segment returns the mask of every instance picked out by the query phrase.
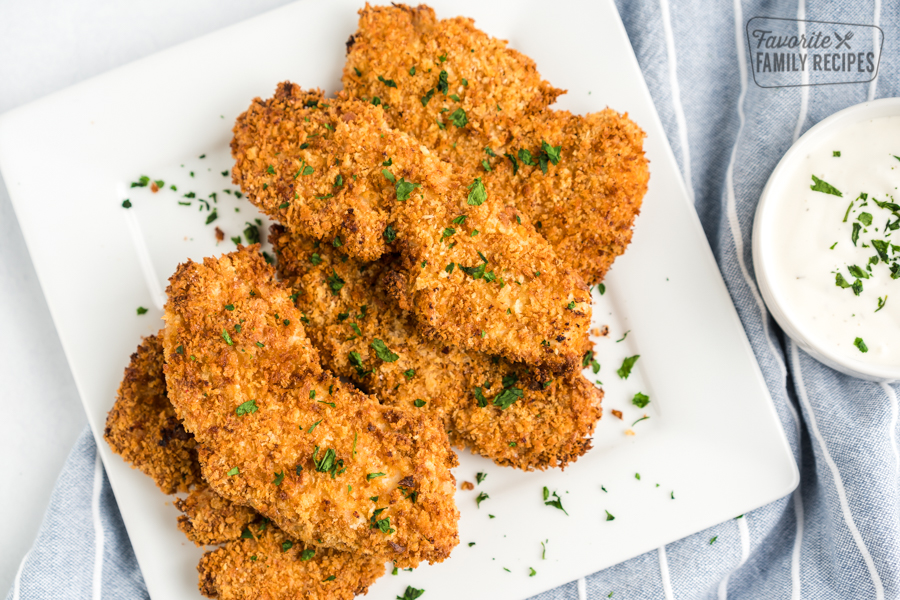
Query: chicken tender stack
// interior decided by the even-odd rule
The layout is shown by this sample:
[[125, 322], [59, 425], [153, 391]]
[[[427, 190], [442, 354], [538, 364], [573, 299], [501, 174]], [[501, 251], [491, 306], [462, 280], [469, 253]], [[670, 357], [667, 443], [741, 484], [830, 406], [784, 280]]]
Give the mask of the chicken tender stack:
[[[283, 227], [273, 226], [270, 240], [277, 254], [279, 277], [294, 289], [307, 333], [327, 364], [338, 374], [351, 380], [369, 393], [375, 394], [386, 404], [416, 409], [441, 418], [453, 444], [465, 447], [498, 463], [527, 470], [566, 466], [592, 447], [588, 438], [601, 414], [602, 391], [590, 384], [577, 371], [552, 380], [540, 379], [526, 368], [503, 359], [430, 341], [421, 335], [413, 318], [397, 306], [385, 291], [384, 275], [390, 272], [390, 256], [369, 265], [340, 255], [339, 250], [306, 237], [290, 235]], [[345, 284], [336, 292], [328, 284], [328, 278], [335, 272]]]
[[294, 84], [280, 84], [273, 99], [264, 101], [256, 99], [235, 125], [232, 152], [236, 160], [232, 176], [253, 203], [292, 231], [328, 242], [350, 256], [368, 262], [395, 248], [402, 259], [393, 265], [392, 292], [399, 304], [415, 315], [425, 336], [465, 349], [498, 354], [549, 373], [565, 373], [577, 367], [591, 317], [590, 295], [586, 284], [559, 261], [552, 248], [535, 230], [527, 218], [504, 200], [500, 189], [488, 193], [481, 178], [462, 175], [423, 147], [418, 140], [389, 128], [382, 109], [360, 101], [324, 100], [319, 92], [304, 92]]
[[460, 173], [482, 177], [489, 194], [504, 193], [518, 209], [528, 215], [564, 262], [580, 273], [589, 285], [599, 282], [630, 241], [632, 226], [647, 188], [649, 173], [642, 146], [645, 133], [627, 117], [609, 109], [583, 117], [547, 108], [562, 92], [541, 79], [532, 60], [475, 28], [470, 18], [437, 19], [431, 7], [398, 5], [375, 7], [361, 9], [358, 31], [350, 38], [343, 78], [344, 94], [381, 106], [391, 126], [418, 139], [440, 157], [451, 162]]

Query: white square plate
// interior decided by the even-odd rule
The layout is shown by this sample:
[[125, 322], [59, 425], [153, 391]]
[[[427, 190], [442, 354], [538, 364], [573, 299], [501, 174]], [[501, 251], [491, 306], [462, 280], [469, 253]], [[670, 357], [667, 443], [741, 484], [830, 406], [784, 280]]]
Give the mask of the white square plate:
[[[581, 113], [609, 107], [626, 112], [647, 131], [646, 150], [651, 163], [651, 181], [632, 245], [607, 277], [605, 296], [595, 295], [595, 326], [609, 325], [610, 337], [594, 340], [602, 370], [590, 380], [605, 382], [605, 414], [595, 434], [595, 448], [564, 472], [521, 473], [462, 452], [456, 478], [471, 481], [479, 470], [489, 474], [474, 492], [458, 491], [461, 544], [446, 562], [383, 578], [372, 587], [368, 597], [393, 599], [409, 584], [427, 590], [427, 599], [471, 598], [520, 599], [565, 583], [726, 520], [788, 494], [798, 484], [799, 475], [760, 372], [689, 199], [613, 2], [579, 3], [448, 1], [434, 1], [439, 17], [472, 16], [480, 28], [534, 58], [544, 78], [569, 91], [557, 106]], [[277, 82], [288, 79], [307, 87], [339, 90], [346, 40], [356, 27], [358, 0], [310, 0], [287, 6], [102, 75], [0, 117], [0, 166], [151, 595], [166, 600], [198, 597], [195, 566], [200, 554], [175, 527], [176, 510], [149, 480], [110, 452], [101, 435], [127, 360], [142, 337], [158, 330], [166, 279], [180, 261], [233, 250], [229, 237], [241, 234], [245, 222], [261, 216], [250, 203], [223, 192], [234, 187], [220, 173], [232, 166], [228, 151], [231, 124], [255, 96], [270, 97]], [[208, 227], [197, 200], [183, 197], [189, 190], [206, 199], [215, 190], [219, 219]], [[127, 186], [141, 174], [166, 181], [166, 189], [156, 194]], [[640, 353], [635, 373], [626, 381], [614, 374], [624, 357]], [[568, 515], [542, 503], [543, 486], [559, 493]], [[629, 402], [638, 390], [651, 396], [649, 407], [640, 411]], [[216, 246], [212, 230], [218, 224], [227, 238]], [[479, 490], [491, 496], [477, 508], [474, 499]], [[624, 434], [644, 414], [651, 417], [633, 426], [636, 436]], [[137, 306], [150, 307], [149, 315], [135, 316]], [[611, 415], [612, 408], [624, 411], [624, 422]], [[132, 199], [132, 210], [121, 208], [124, 197]]]

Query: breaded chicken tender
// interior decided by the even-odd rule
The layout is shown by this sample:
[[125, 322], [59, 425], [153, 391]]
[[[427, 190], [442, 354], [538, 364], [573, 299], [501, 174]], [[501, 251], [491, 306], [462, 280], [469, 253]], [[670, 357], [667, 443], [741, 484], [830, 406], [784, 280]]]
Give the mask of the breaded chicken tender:
[[131, 358], [118, 391], [117, 399], [107, 418], [104, 437], [114, 452], [152, 478], [164, 493], [169, 494], [185, 491], [202, 480], [196, 457], [196, 442], [184, 428], [167, 398], [163, 367], [164, 363], [161, 339], [155, 335], [145, 338]]
[[[369, 393], [376, 394], [383, 403], [418, 410], [441, 419], [452, 443], [505, 465], [527, 470], [566, 466], [591, 448], [590, 436], [601, 413], [602, 391], [587, 382], [578, 371], [547, 382], [504, 359], [430, 341], [421, 335], [414, 320], [387, 295], [382, 275], [390, 269], [390, 256], [369, 265], [340, 255], [339, 250], [306, 237], [291, 235], [282, 226], [273, 226], [270, 240], [277, 255], [279, 276], [294, 290], [308, 336], [325, 361], [340, 376], [347, 377]], [[336, 295], [326, 280], [334, 272], [345, 282]], [[381, 360], [389, 352], [390, 361]]]
[[199, 546], [218, 544], [238, 538], [246, 526], [260, 518], [258, 513], [253, 509], [233, 503], [221, 497], [204, 484], [194, 488], [186, 498], [176, 500], [175, 505], [184, 514], [178, 518], [178, 526], [187, 538]]
[[486, 191], [482, 177], [460, 174], [408, 135], [389, 129], [383, 109], [364, 102], [322, 98], [319, 92], [304, 92], [294, 84], [280, 84], [273, 99], [256, 101], [238, 118], [231, 147], [236, 163], [232, 175], [253, 203], [290, 230], [319, 239], [360, 260], [371, 261], [390, 251], [397, 251], [402, 259], [394, 264], [391, 291], [401, 305], [415, 315], [423, 333], [431, 339], [465, 349], [496, 354], [555, 374], [576, 368], [590, 321], [590, 294], [581, 277], [564, 266], [545, 239], [537, 233], [527, 216], [508, 205], [507, 192], [501, 185]]
[[268, 527], [253, 539], [240, 539], [229, 542], [219, 549], [205, 554], [198, 567], [201, 592], [208, 597], [220, 600], [286, 600], [298, 598], [310, 599], [349, 600], [355, 596], [365, 594], [369, 586], [385, 572], [385, 563], [370, 556], [365, 557], [330, 549], [316, 548], [295, 543], [282, 531], [273, 527]]
[[535, 223], [542, 235], [554, 246], [560, 259], [580, 273], [588, 284], [599, 283], [615, 258], [624, 251], [631, 239], [631, 229], [647, 188], [649, 173], [642, 147], [645, 133], [626, 116], [609, 109], [582, 117], [547, 108], [562, 91], [541, 80], [533, 61], [475, 28], [470, 18], [436, 19], [432, 8], [400, 5], [367, 7], [361, 10], [358, 31], [348, 40], [348, 53], [343, 75], [344, 95], [380, 105], [392, 128], [408, 133], [469, 177], [482, 177], [489, 194], [503, 194]]
[[292, 302], [289, 290], [274, 279], [274, 271], [259, 254], [256, 245], [219, 257], [181, 264], [170, 279], [165, 315], [165, 369], [169, 398], [188, 430], [196, 436], [204, 478], [216, 493], [237, 504], [251, 507], [272, 520], [292, 538], [313, 545], [369, 555], [378, 554], [403, 566], [416, 566], [420, 561], [441, 562], [458, 542], [458, 513], [453, 500], [455, 481], [450, 469], [458, 463], [441, 425], [410, 408], [381, 406], [377, 400], [352, 389], [321, 367], [319, 356], [304, 332], [300, 313]]

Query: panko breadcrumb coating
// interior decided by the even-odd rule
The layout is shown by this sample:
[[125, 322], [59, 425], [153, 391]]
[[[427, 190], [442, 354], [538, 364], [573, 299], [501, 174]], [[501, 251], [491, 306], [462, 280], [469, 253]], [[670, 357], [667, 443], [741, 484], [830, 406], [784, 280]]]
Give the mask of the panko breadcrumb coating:
[[250, 508], [233, 503], [221, 497], [204, 484], [194, 488], [186, 498], [176, 500], [175, 505], [184, 514], [178, 518], [178, 526], [187, 538], [199, 546], [218, 544], [238, 538], [245, 527], [259, 518], [258, 513]]
[[360, 101], [323, 98], [320, 92], [305, 92], [295, 85], [283, 83], [269, 101], [256, 100], [237, 120], [232, 141], [233, 177], [253, 203], [290, 230], [319, 239], [360, 260], [375, 260], [387, 251], [398, 251], [402, 259], [394, 264], [391, 290], [403, 307], [413, 313], [426, 337], [465, 349], [496, 354], [555, 373], [569, 372], [578, 365], [591, 314], [590, 294], [581, 277], [564, 266], [545, 239], [538, 234], [527, 217], [509, 205], [504, 188], [495, 186], [486, 192], [482, 178], [458, 173], [410, 136], [390, 129], [380, 108]]
[[[588, 450], [596, 421], [600, 418], [602, 393], [577, 371], [547, 382], [506, 360], [429, 341], [420, 334], [414, 320], [386, 295], [381, 277], [390, 267], [389, 256], [369, 265], [340, 255], [339, 250], [306, 237], [290, 235], [283, 227], [273, 225], [270, 240], [277, 255], [279, 276], [294, 289], [307, 333], [325, 361], [338, 375], [349, 378], [369, 393], [376, 394], [384, 403], [414, 409], [441, 418], [452, 442], [501, 464], [527, 470], [566, 466]], [[380, 361], [371, 343], [379, 338], [397, 359], [391, 362]], [[328, 285], [327, 277], [335, 271], [345, 283], [336, 295]]]
[[385, 572], [385, 560], [299, 544], [287, 537], [283, 531], [273, 527], [268, 527], [253, 539], [240, 539], [229, 542], [219, 549], [205, 554], [198, 567], [201, 592], [208, 597], [220, 600], [286, 600], [298, 598], [321, 600], [349, 600], [355, 596], [365, 594], [369, 586]]
[[[236, 505], [218, 496], [199, 478], [200, 466], [195, 452], [154, 451], [149, 453], [125, 453], [126, 461], [139, 455], [142, 459], [141, 470], [156, 479], [169, 477], [170, 473], [194, 473], [198, 475], [190, 485], [179, 479], [179, 486], [170, 486], [172, 493], [195, 485], [186, 500], [176, 500], [176, 506], [186, 514], [179, 518], [179, 528], [197, 545], [226, 543], [224, 547], [206, 554], [199, 565], [201, 591], [210, 598], [259, 599], [294, 598], [293, 594], [303, 591], [307, 600], [349, 599], [365, 592], [366, 588], [384, 573], [384, 557], [316, 549], [287, 538], [276, 526], [251, 509]], [[149, 400], [129, 404], [130, 414], [121, 398], [111, 413], [108, 425], [116, 434], [106, 438], [125, 448], [140, 447], [145, 434], [142, 427], [130, 427], [127, 415], [144, 411], [154, 416], [167, 410], [174, 419], [174, 411], [166, 398], [163, 368], [163, 350], [160, 336], [149, 336], [133, 356], [122, 387], [125, 398]], [[321, 585], [328, 576], [322, 575], [323, 571], [340, 571], [328, 585]], [[251, 566], [268, 555], [270, 559], [262, 571]], [[184, 432], [186, 442], [195, 443], [192, 434]], [[278, 587], [271, 586], [272, 581], [281, 583]]]
[[114, 452], [152, 478], [164, 493], [169, 494], [186, 491], [201, 480], [200, 469], [196, 459], [195, 440], [184, 428], [167, 398], [163, 369], [162, 339], [155, 335], [145, 338], [131, 358], [118, 391], [117, 399], [107, 418], [104, 437]]
[[469, 177], [482, 177], [489, 194], [501, 193], [530, 217], [564, 262], [581, 273], [588, 284], [598, 283], [631, 240], [631, 229], [647, 188], [649, 173], [642, 147], [645, 133], [626, 116], [609, 109], [582, 117], [547, 108], [561, 92], [540, 79], [533, 61], [475, 28], [472, 20], [461, 17], [437, 21], [432, 8], [400, 5], [369, 7], [360, 10], [359, 28], [349, 41], [343, 80], [345, 95], [380, 105], [391, 127], [410, 134]]
[[291, 538], [310, 544], [357, 553], [382, 555], [402, 566], [416, 566], [420, 561], [441, 562], [458, 542], [458, 512], [454, 503], [455, 480], [449, 469], [458, 463], [440, 424], [409, 408], [382, 406], [375, 400], [349, 387], [321, 367], [318, 354], [306, 336], [289, 290], [274, 279], [274, 271], [259, 254], [257, 245], [225, 255], [180, 265], [170, 280], [165, 315], [165, 369], [169, 398], [187, 428], [196, 437], [205, 480], [215, 492], [235, 503], [251, 507], [278, 524]]

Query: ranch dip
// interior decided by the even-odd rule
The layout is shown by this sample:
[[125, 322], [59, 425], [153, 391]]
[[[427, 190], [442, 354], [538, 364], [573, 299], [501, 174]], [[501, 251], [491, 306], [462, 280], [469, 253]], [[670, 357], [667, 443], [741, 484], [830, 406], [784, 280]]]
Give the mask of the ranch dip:
[[772, 240], [774, 244], [773, 277], [782, 302], [804, 334], [841, 355], [879, 366], [900, 366], [900, 186], [900, 117], [883, 117], [838, 128], [807, 156], [799, 158], [779, 189], [773, 190]]

